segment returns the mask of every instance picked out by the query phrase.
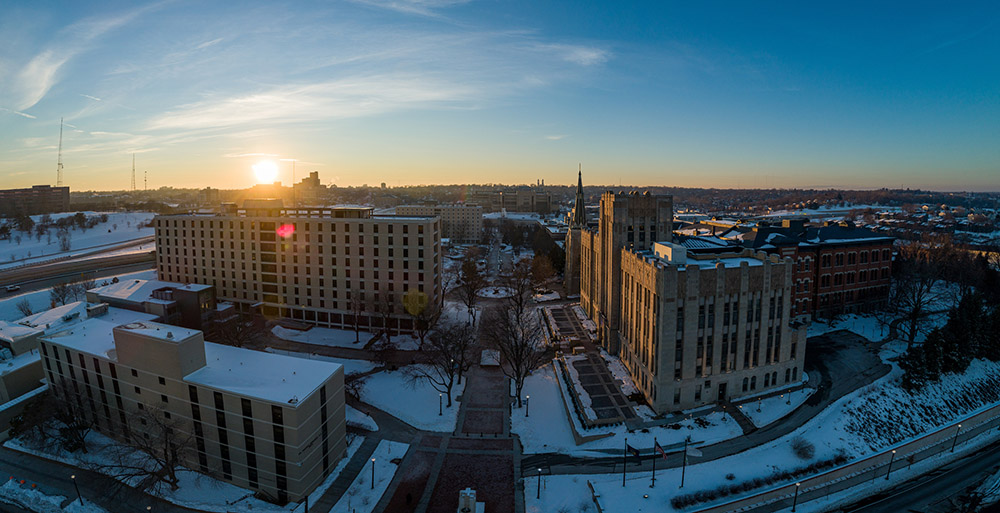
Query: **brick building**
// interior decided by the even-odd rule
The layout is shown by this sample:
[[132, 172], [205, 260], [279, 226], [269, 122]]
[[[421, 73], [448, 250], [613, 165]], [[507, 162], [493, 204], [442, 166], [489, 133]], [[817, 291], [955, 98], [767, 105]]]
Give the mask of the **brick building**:
[[0, 216], [32, 215], [50, 213], [69, 211], [70, 191], [68, 186], [53, 187], [48, 185], [36, 185], [29, 188], [0, 190]]

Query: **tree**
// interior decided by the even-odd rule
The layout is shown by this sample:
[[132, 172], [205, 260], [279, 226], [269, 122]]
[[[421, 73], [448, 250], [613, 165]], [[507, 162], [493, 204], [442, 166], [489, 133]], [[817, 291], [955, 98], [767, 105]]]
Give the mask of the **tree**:
[[466, 255], [461, 264], [459, 276], [458, 294], [462, 302], [466, 307], [472, 322], [475, 323], [475, 306], [481, 291], [486, 287], [487, 283], [485, 278], [479, 271], [476, 260], [468, 255]]
[[471, 355], [474, 351], [475, 337], [474, 327], [468, 325], [448, 323], [442, 326], [436, 331], [430, 335], [425, 352], [425, 361], [420, 365], [413, 365], [406, 368], [408, 378], [414, 382], [425, 380], [436, 390], [447, 396], [447, 406], [452, 407], [452, 390], [463, 371], [462, 365], [472, 360]]
[[349, 308], [351, 312], [354, 329], [356, 336], [355, 343], [359, 343], [360, 340], [359, 335], [361, 318], [366, 309], [366, 303], [363, 291], [352, 291], [349, 301]]
[[32, 315], [33, 313], [31, 305], [27, 298], [23, 298], [15, 304], [18, 311], [26, 317]]
[[427, 335], [437, 327], [441, 317], [441, 309], [437, 308], [425, 308], [421, 309], [416, 315], [412, 315], [413, 319], [414, 332], [419, 338], [418, 350], [422, 350]]
[[526, 258], [523, 258], [514, 263], [513, 267], [509, 272], [502, 276], [500, 280], [504, 287], [508, 289], [509, 295], [503, 301], [510, 304], [515, 316], [520, 317], [525, 314], [529, 306], [529, 302], [533, 294], [535, 283], [532, 261]]
[[56, 283], [50, 291], [50, 299], [53, 304], [58, 305], [65, 305], [74, 294], [74, 286], [68, 282], [64, 282], [62, 283]]
[[97, 286], [96, 280], [92, 277], [89, 277], [71, 285], [72, 289], [72, 293], [70, 295], [75, 299], [85, 299], [87, 291], [92, 289]]
[[484, 319], [484, 337], [499, 354], [500, 366], [504, 374], [514, 382], [519, 408], [522, 403], [521, 392], [526, 378], [534, 368], [544, 361], [544, 354], [542, 350], [542, 327], [534, 311], [524, 310], [518, 311], [517, 302], [509, 299], [494, 305], [488, 310]]
[[20, 415], [11, 420], [11, 426], [9, 432], [11, 436], [23, 436], [27, 442], [36, 448], [56, 448], [72, 452], [81, 451], [87, 453], [86, 438], [93, 426], [92, 421], [82, 406], [83, 403], [78, 391], [70, 387], [65, 380], [52, 384], [49, 394], [42, 394], [31, 400]]
[[928, 325], [928, 317], [934, 306], [940, 303], [944, 296], [940, 286], [946, 269], [946, 262], [952, 253], [950, 244], [946, 239], [935, 238], [917, 242], [912, 242], [901, 247], [898, 259], [898, 267], [890, 301], [890, 305], [901, 320], [899, 325], [910, 347], [920, 333], [926, 333]]
[[149, 492], [157, 492], [168, 486], [172, 491], [178, 489], [179, 478], [178, 474], [184, 461], [188, 459], [193, 451], [194, 437], [190, 425], [185, 421], [178, 418], [171, 418], [164, 410], [146, 405], [141, 408], [133, 410], [126, 416], [127, 425], [123, 427], [120, 438], [123, 443], [112, 446], [110, 457], [105, 461], [92, 464], [93, 469], [112, 476], [119, 480], [131, 483], [138, 489]]
[[540, 286], [545, 284], [555, 277], [556, 272], [553, 266], [552, 261], [549, 256], [542, 254], [536, 254], [531, 261], [531, 269], [533, 282]]
[[377, 296], [376, 305], [376, 310], [382, 320], [382, 326], [386, 341], [391, 343], [391, 332], [390, 323], [395, 312], [395, 296], [392, 291], [386, 290], [381, 291]]
[[215, 337], [221, 343], [235, 347], [243, 347], [254, 342], [264, 335], [265, 331], [259, 322], [253, 316], [240, 313], [233, 318], [219, 323], [216, 327]]

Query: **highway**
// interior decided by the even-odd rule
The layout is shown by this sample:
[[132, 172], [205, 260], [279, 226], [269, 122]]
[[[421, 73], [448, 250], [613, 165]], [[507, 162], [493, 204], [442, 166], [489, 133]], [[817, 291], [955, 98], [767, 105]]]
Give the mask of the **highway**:
[[906, 482], [891, 490], [865, 499], [850, 506], [840, 509], [842, 513], [947, 513], [961, 511], [953, 501], [973, 488], [1000, 469], [1000, 441], [978, 451], [967, 457], [952, 462], [921, 476]]

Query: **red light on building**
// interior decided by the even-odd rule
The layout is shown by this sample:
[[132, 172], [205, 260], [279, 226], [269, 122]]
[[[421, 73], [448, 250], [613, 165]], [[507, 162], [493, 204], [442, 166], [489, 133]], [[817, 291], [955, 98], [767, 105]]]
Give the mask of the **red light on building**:
[[291, 236], [295, 232], [295, 228], [293, 224], [281, 224], [276, 230], [277, 235], [283, 238], [287, 238]]

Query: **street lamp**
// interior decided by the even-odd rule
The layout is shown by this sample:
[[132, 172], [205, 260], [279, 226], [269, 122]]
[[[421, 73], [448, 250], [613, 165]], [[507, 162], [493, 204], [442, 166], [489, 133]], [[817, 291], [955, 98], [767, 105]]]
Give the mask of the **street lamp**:
[[375, 477], [375, 458], [371, 458], [372, 468], [372, 472], [371, 487], [372, 491], [374, 489]]
[[443, 415], [443, 394], [439, 392], [439, 416]]
[[760, 413], [761, 411], [761, 404], [762, 398], [759, 397], [758, 400], [758, 405], [757, 412]]
[[79, 489], [78, 484], [75, 479], [75, 475], [70, 475], [71, 479], [73, 483], [81, 506], [83, 506], [82, 496]]
[[528, 417], [529, 415], [530, 395], [526, 396], [525, 406], [526, 410], [525, 411], [525, 417]]
[[961, 430], [961, 424], [958, 424], [955, 436], [953, 440], [953, 444], [950, 452], [954, 452], [957, 441], [958, 436]]
[[540, 482], [540, 478], [542, 469], [538, 467], [537, 472], [537, 486], [536, 499], [540, 499], [540, 486], [541, 486]]
[[889, 481], [890, 473], [891, 475], [892, 466], [896, 452], [896, 450], [892, 450], [891, 452], [891, 456], [887, 472], [885, 479]]
[[801, 483], [796, 482], [798, 483], [795, 483], [795, 491], [793, 499], [793, 503], [791, 511], [792, 512], [794, 513], [796, 510], [797, 502], [797, 498]]

